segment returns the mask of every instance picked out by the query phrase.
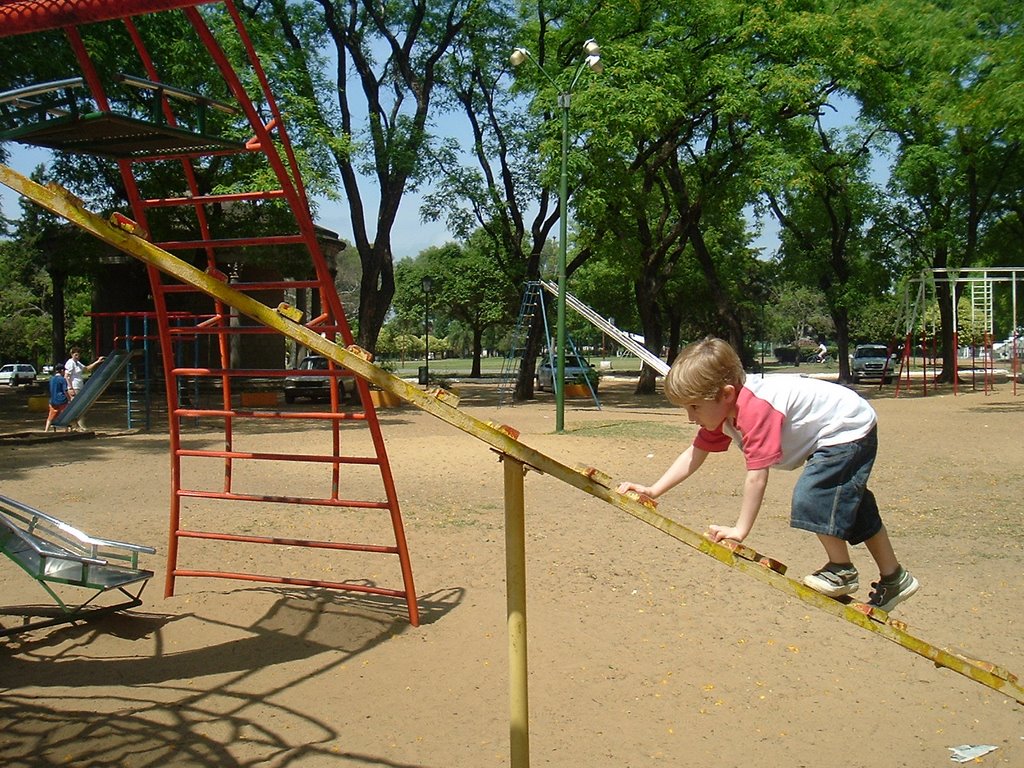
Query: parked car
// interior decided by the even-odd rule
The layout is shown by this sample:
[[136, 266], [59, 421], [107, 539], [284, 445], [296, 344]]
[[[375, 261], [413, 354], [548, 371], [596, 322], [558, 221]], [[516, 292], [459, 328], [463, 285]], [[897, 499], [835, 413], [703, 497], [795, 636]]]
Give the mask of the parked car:
[[[330, 375], [325, 372], [329, 369], [328, 358], [317, 355], [309, 355], [302, 360], [296, 370], [301, 371], [325, 371], [323, 375], [310, 374], [299, 376], [289, 376], [284, 379], [284, 396], [286, 403], [293, 403], [299, 396], [313, 400], [330, 399]], [[339, 378], [338, 383], [339, 401], [344, 400], [346, 393], [344, 381]]]
[[[1024, 356], [1024, 336], [1018, 336], [1015, 338], [1012, 336], [1000, 342], [993, 344], [993, 353], [996, 359], [1003, 360], [1007, 360], [1016, 356], [1017, 358]], [[1016, 344], [1016, 352], [1014, 348]]]
[[894, 374], [895, 360], [895, 355], [890, 355], [887, 346], [882, 344], [865, 344], [856, 347], [851, 359], [851, 374], [853, 382], [857, 383], [863, 379], [880, 379], [886, 384], [891, 382]]
[[[564, 370], [565, 383], [584, 383], [588, 380], [596, 393], [600, 375], [591, 363], [579, 355], [570, 354], [566, 358]], [[537, 368], [536, 379], [536, 390], [541, 391], [547, 390], [554, 391], [554, 381], [556, 370], [551, 359], [545, 358]]]
[[8, 364], [0, 367], [0, 384], [6, 384], [10, 386], [16, 386], [20, 384], [30, 384], [34, 382], [36, 377], [36, 370], [32, 365], [26, 364]]

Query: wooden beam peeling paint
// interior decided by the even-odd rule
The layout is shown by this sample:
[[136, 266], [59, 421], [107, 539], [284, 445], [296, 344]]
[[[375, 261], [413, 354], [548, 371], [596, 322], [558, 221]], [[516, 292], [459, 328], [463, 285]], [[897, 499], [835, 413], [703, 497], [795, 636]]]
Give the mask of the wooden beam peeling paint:
[[455, 397], [438, 388], [427, 392], [394, 376], [370, 362], [365, 351], [357, 348], [348, 349], [325, 339], [274, 308], [270, 308], [86, 209], [80, 200], [56, 185], [42, 186], [0, 164], [0, 182], [129, 255], [236, 308], [240, 312], [345, 367], [362, 378], [476, 438], [519, 463], [556, 478], [614, 506], [688, 546], [805, 603], [872, 632], [932, 661], [936, 666], [948, 668], [1024, 704], [1024, 689], [1015, 675], [996, 665], [937, 647], [909, 633], [904, 623], [858, 603], [844, 602], [826, 596], [785, 575], [783, 564], [743, 546], [712, 542], [699, 533], [658, 513], [654, 501], [614, 491], [608, 475], [589, 467], [572, 468], [519, 441], [513, 428], [479, 420], [458, 409]]

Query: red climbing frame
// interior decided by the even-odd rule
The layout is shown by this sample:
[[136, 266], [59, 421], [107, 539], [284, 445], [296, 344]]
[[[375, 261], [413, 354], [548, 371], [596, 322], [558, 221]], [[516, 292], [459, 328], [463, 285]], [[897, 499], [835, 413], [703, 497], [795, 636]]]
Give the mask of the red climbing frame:
[[[246, 409], [246, 394], [259, 380], [280, 382], [285, 371], [277, 366], [241, 367], [239, 349], [273, 345], [280, 336], [233, 313], [226, 306], [149, 268], [163, 361], [169, 422], [172, 490], [165, 595], [173, 595], [177, 577], [222, 578], [331, 589], [404, 598], [412, 625], [419, 624], [413, 579], [398, 500], [378, 420], [366, 383], [343, 370], [331, 371], [330, 407], [310, 412]], [[68, 151], [96, 151], [95, 146], [116, 146], [100, 153], [115, 156], [131, 204], [133, 220], [147, 233], [160, 215], [189, 219], [194, 236], [156, 244], [188, 260], [202, 253], [208, 271], [271, 306], [289, 291], [307, 294], [316, 310], [306, 324], [320, 334], [352, 344], [353, 338], [315, 231], [300, 173], [278, 106], [238, 11], [230, 0], [218, 3], [230, 19], [247, 58], [247, 81], [260, 85], [255, 103], [197, 7], [208, 3], [190, 0], [0, 0], [0, 38], [61, 28], [78, 61], [83, 79], [99, 112], [110, 117], [77, 131], [79, 139], [90, 131], [125, 130], [107, 97], [114, 74], [99, 71], [91, 58], [85, 24], [121, 24], [127, 32], [144, 71], [127, 83], [145, 89], [160, 102], [164, 126], [133, 148], [122, 141], [103, 145], [104, 136], [91, 136], [89, 147], [67, 146]], [[252, 138], [231, 149], [182, 138], [180, 114], [200, 103], [221, 109], [226, 106], [162, 83], [160, 70], [134, 18], [155, 12], [182, 13], [205, 46]], [[218, 554], [230, 544], [265, 552], [267, 546], [290, 558], [281, 548], [398, 555], [403, 588], [387, 589], [364, 577], [330, 580], [181, 565], [194, 559], [231, 560]], [[204, 190], [196, 173], [198, 159], [232, 154], [263, 158], [277, 183], [277, 188], [217, 194]], [[259, 201], [284, 201], [294, 216], [294, 230], [261, 237], [218, 237], [210, 209]], [[311, 260], [313, 278], [292, 280], [224, 274], [238, 271], [239, 249], [303, 248]], [[323, 426], [323, 450], [283, 451], [250, 449], [243, 444], [250, 436], [277, 430], [285, 435], [289, 419]], [[394, 544], [347, 543], [334, 540], [348, 510], [364, 515], [369, 509], [389, 516]], [[137, 165], [152, 162], [174, 163], [181, 171], [181, 186], [168, 197], [145, 197], [133, 172]], [[267, 535], [210, 529], [227, 523], [238, 506], [249, 502], [272, 508]], [[328, 475], [318, 492], [293, 496], [291, 478], [307, 471]], [[332, 531], [326, 540], [293, 537], [293, 521], [317, 514], [315, 529]], [[223, 445], [215, 449], [209, 447], [209, 424], [223, 425]], [[346, 410], [339, 394], [339, 381], [355, 392], [352, 406]], [[341, 498], [340, 488], [346, 484], [369, 498]], [[255, 477], [276, 486], [268, 493], [252, 486]], [[181, 323], [181, 306], [192, 312], [196, 322]], [[211, 462], [220, 481], [210, 486]], [[289, 478], [288, 492], [282, 492], [281, 477]], [[377, 478], [365, 481], [367, 466]], [[334, 575], [341, 568], [320, 565]], [[361, 454], [350, 446], [368, 446]], [[31, 144], [31, 135], [16, 139]], [[264, 427], [270, 419], [281, 426]]]

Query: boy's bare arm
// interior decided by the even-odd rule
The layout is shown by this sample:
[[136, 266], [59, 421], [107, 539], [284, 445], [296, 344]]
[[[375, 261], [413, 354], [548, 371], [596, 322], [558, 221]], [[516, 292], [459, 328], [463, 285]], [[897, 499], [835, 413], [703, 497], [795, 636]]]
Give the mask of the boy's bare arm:
[[742, 542], [750, 533], [760, 509], [768, 481], [769, 468], [748, 470], [746, 474], [740, 515], [735, 525], [731, 527], [718, 525], [709, 525], [708, 536], [714, 541], [720, 541], [726, 539]]
[[648, 486], [630, 482], [620, 483], [617, 490], [622, 493], [632, 490], [653, 498], [657, 498], [680, 483], [700, 468], [707, 456], [707, 451], [692, 445], [683, 452], [653, 485]]

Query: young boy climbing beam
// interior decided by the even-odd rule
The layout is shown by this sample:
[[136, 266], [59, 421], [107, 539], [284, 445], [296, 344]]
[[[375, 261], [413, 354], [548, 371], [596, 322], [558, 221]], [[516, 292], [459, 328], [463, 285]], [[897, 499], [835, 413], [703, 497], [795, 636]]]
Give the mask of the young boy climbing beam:
[[750, 534], [763, 500], [771, 467], [788, 470], [804, 466], [792, 495], [791, 526], [816, 533], [825, 550], [829, 562], [803, 580], [806, 585], [833, 598], [849, 595], [859, 590], [859, 574], [850, 557], [849, 546], [864, 543], [879, 569], [879, 581], [872, 583], [868, 604], [886, 611], [915, 594], [919, 587], [918, 580], [899, 564], [868, 482], [877, 451], [876, 413], [866, 401], [848, 388], [810, 378], [787, 375], [746, 377], [737, 353], [725, 342], [711, 337], [684, 348], [665, 377], [665, 394], [672, 403], [686, 409], [690, 422], [700, 425], [694, 441], [652, 486], [625, 481], [617, 487], [620, 494], [631, 490], [656, 499], [700, 469], [709, 453], [725, 451], [735, 439], [743, 453], [747, 469], [740, 512], [735, 525], [709, 525], [708, 536], [715, 541], [726, 539], [741, 542]]

